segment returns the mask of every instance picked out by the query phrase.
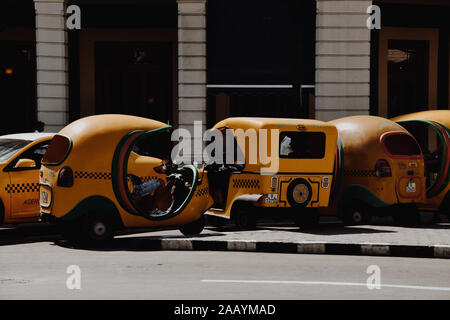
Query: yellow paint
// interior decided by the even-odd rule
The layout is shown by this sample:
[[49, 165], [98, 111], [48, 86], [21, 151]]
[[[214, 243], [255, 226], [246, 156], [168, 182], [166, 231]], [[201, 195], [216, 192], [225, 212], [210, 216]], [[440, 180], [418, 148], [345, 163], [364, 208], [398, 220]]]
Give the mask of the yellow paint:
[[[174, 217], [163, 221], [155, 221], [127, 212], [121, 205], [115, 195], [111, 178], [113, 158], [115, 150], [122, 138], [131, 132], [138, 130], [148, 131], [166, 127], [168, 125], [154, 120], [138, 117], [122, 115], [98, 115], [80, 119], [70, 124], [61, 130], [59, 134], [69, 137], [73, 144], [72, 149], [63, 163], [55, 166], [45, 164], [42, 166], [41, 189], [50, 194], [49, 207], [43, 206], [41, 198], [41, 212], [52, 215], [57, 218], [61, 218], [76, 207], [83, 200], [92, 196], [101, 196], [111, 200], [118, 211], [125, 227], [154, 227], [183, 225], [198, 219], [208, 207], [212, 204], [208, 193], [201, 196], [193, 196], [189, 204], [181, 213]], [[152, 157], [141, 156], [131, 151], [128, 161], [128, 173], [141, 177], [154, 177], [166, 180], [165, 175], [156, 173], [153, 168], [162, 164], [162, 160]], [[73, 186], [68, 188], [57, 186], [57, 177], [61, 169], [66, 166], [72, 169], [75, 176]], [[75, 172], [101, 173], [101, 179], [77, 178]], [[206, 178], [197, 184], [196, 192], [209, 184]], [[201, 171], [198, 176], [202, 176]]]
[[[329, 203], [331, 186], [333, 179], [335, 157], [337, 145], [337, 131], [334, 125], [320, 121], [303, 119], [249, 118], [243, 117], [241, 118], [228, 118], [216, 124], [214, 129], [227, 128], [234, 130], [241, 129], [245, 132], [250, 129], [256, 130], [257, 137], [261, 129], [271, 130], [278, 129], [280, 134], [284, 132], [323, 132], [326, 138], [325, 156], [321, 159], [297, 159], [279, 158], [279, 139], [272, 141], [270, 133], [268, 133], [267, 146], [271, 155], [276, 157], [279, 162], [279, 166], [277, 172], [262, 172], [262, 169], [266, 169], [271, 166], [263, 163], [259, 157], [254, 164], [249, 161], [252, 146], [242, 140], [235, 139], [245, 156], [245, 167], [240, 171], [232, 173], [229, 179], [227, 196], [225, 208], [220, 210], [213, 208], [208, 211], [209, 214], [217, 215], [229, 218], [233, 204], [243, 196], [262, 196], [255, 205], [274, 208], [278, 207], [285, 208], [291, 208], [287, 198], [288, 189], [290, 184], [294, 179], [301, 178], [307, 180], [311, 188], [311, 197], [305, 207], [327, 207]], [[276, 195], [276, 201], [266, 201], [266, 195]], [[322, 178], [328, 178], [329, 183], [326, 188], [322, 187]], [[274, 189], [272, 177], [276, 177], [278, 181]], [[305, 197], [297, 192], [298, 199]], [[269, 148], [274, 143], [275, 150]], [[259, 146], [257, 152], [259, 153]]]
[[[433, 121], [445, 126], [445, 127], [450, 128], [450, 110], [429, 110], [425, 111], [407, 114], [396, 117], [390, 120], [397, 121], [420, 120]], [[426, 210], [436, 211], [440, 208], [445, 198], [450, 191], [450, 182], [442, 191], [432, 197], [429, 197], [426, 204], [420, 208]], [[450, 145], [447, 145], [447, 148], [450, 148]]]
[[[37, 222], [39, 219], [39, 168], [33, 169], [25, 167], [18, 168], [11, 170], [5, 171], [5, 168], [9, 168], [11, 164], [16, 162], [19, 157], [25, 152], [36, 145], [46, 141], [50, 141], [53, 137], [44, 137], [36, 140], [30, 143], [5, 162], [0, 163], [0, 201], [2, 202], [4, 218], [3, 223]], [[21, 162], [25, 164], [26, 160]], [[28, 161], [28, 164], [32, 163]]]
[[[349, 187], [353, 185], [360, 185], [366, 187], [380, 200], [389, 205], [404, 203], [424, 203], [426, 199], [426, 192], [423, 155], [421, 155], [413, 159], [399, 158], [389, 155], [382, 146], [381, 139], [383, 135], [393, 132], [398, 132], [406, 134], [412, 137], [404, 128], [392, 121], [381, 117], [369, 116], [353, 116], [339, 119], [329, 122], [336, 126], [342, 143], [344, 156], [342, 177], [339, 190], [337, 190], [333, 207], [336, 207], [341, 198], [342, 193]], [[376, 177], [375, 172], [375, 166], [378, 159], [388, 160], [391, 170], [391, 177]], [[406, 183], [411, 181], [416, 183], [416, 192], [406, 193]]]

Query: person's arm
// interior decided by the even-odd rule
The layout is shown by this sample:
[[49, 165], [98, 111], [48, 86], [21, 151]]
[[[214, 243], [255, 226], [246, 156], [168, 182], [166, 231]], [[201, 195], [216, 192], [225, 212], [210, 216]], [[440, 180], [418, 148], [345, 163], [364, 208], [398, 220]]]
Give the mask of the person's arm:
[[157, 179], [153, 179], [149, 181], [141, 184], [139, 185], [134, 185], [133, 192], [133, 194], [137, 195], [142, 197], [150, 194], [154, 192], [160, 185], [160, 181]]

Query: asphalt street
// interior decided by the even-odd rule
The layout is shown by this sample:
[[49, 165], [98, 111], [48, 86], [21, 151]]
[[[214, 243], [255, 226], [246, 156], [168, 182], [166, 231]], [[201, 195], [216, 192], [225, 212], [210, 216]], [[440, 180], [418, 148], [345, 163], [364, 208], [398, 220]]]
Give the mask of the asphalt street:
[[[429, 259], [382, 257], [284, 254], [237, 252], [154, 251], [123, 245], [106, 249], [72, 248], [62, 240], [0, 246], [0, 299], [195, 299], [338, 299], [450, 299], [450, 261], [446, 259]], [[373, 270], [377, 270], [381, 285], [380, 289], [368, 289], [367, 280], [374, 275]], [[73, 269], [74, 265], [79, 267], [80, 277], [73, 283]], [[80, 284], [80, 289], [67, 289], [68, 279], [70, 288], [75, 283]]]

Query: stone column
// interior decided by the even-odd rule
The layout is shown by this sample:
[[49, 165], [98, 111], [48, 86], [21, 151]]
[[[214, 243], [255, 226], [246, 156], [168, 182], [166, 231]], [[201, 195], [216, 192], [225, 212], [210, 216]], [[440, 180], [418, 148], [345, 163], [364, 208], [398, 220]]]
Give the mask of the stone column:
[[[178, 93], [179, 127], [189, 130], [193, 136], [194, 121], [202, 121], [203, 125], [201, 129], [206, 130], [206, 0], [177, 0], [178, 6]], [[201, 160], [202, 151], [200, 148], [202, 145], [201, 141], [194, 141], [194, 152], [196, 160]]]
[[373, 1], [361, 0], [349, 0], [345, 1], [335, 0], [317, 0], [316, 36], [316, 66], [315, 113], [317, 119], [326, 121], [346, 116], [369, 114], [370, 102], [370, 31], [367, 27], [366, 22], [369, 16], [366, 11]]
[[67, 35], [65, 23], [65, 16], [66, 4], [65, 0], [34, 0], [36, 13], [36, 55], [37, 61], [36, 65], [37, 71], [37, 110], [38, 120], [44, 122], [46, 132], [57, 132], [68, 123], [68, 71], [67, 48]]

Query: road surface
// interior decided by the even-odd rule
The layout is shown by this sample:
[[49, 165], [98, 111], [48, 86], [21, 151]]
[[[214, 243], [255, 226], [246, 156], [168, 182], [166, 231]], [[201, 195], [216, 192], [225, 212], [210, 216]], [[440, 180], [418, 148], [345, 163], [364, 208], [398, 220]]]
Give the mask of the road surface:
[[[450, 259], [433, 259], [378, 257], [232, 252], [154, 251], [133, 246], [127, 247], [127, 242], [122, 239], [120, 245], [103, 250], [70, 247], [64, 241], [27, 243], [0, 246], [0, 299], [195, 299], [267, 299], [272, 300], [285, 299], [450, 299]], [[366, 282], [370, 276], [373, 285], [379, 274], [381, 289], [369, 289]], [[79, 274], [68, 266], [79, 266], [80, 278], [73, 278]], [[81, 289], [75, 289], [79, 283]]]

